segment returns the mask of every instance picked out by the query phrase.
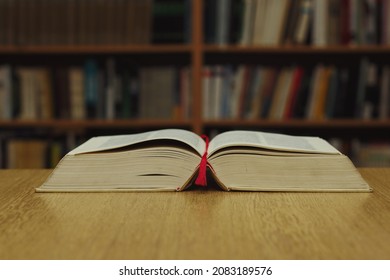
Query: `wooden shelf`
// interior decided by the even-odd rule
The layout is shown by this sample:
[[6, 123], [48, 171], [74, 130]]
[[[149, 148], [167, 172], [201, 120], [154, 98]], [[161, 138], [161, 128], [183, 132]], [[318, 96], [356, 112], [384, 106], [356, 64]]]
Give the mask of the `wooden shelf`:
[[335, 54], [372, 53], [390, 53], [390, 46], [382, 46], [377, 45], [369, 46], [327, 46], [323, 47], [309, 46], [249, 46], [229, 45], [225, 46], [215, 45], [205, 45], [201, 48], [204, 52], [215, 53], [271, 53], [294, 54]]
[[28, 54], [98, 54], [135, 53], [190, 53], [192, 50], [192, 45], [187, 44], [177, 45], [167, 45], [163, 44], [161, 45], [73, 45], [63, 45], [41, 46], [0, 46], [0, 54], [13, 54], [17, 55]]
[[371, 46], [327, 46], [323, 47], [307, 46], [250, 46], [228, 45], [224, 46], [218, 45], [203, 45], [187, 44], [169, 45], [161, 44], [159, 45], [53, 45], [31, 46], [0, 46], [0, 54], [14, 54], [18, 55], [25, 54], [96, 54], [135, 53], [192, 53], [196, 47], [198, 52], [213, 53], [272, 53], [295, 54], [307, 54], [328, 53], [333, 54], [372, 53], [390, 53], [390, 46], [382, 46], [377, 45]]
[[367, 129], [373, 128], [374, 129], [386, 128], [390, 128], [390, 120], [370, 120], [348, 119], [322, 120], [301, 120], [298, 119], [294, 120], [222, 120], [204, 121], [204, 127], [234, 127], [253, 128], [255, 127], [259, 129], [264, 128], [322, 128], [331, 129], [335, 128], [356, 129], [356, 128]]
[[[29, 128], [70, 129], [68, 130], [85, 128], [102, 129], [116, 128], [121, 129], [130, 128], [162, 128], [169, 127], [186, 128], [191, 129], [193, 124], [192, 120], [138, 120], [119, 120], [20, 120], [0, 121], [0, 128], [6, 129]], [[301, 120], [297, 119], [295, 120], [216, 120], [202, 121], [202, 128], [227, 128], [231, 127], [254, 128], [260, 129], [265, 128], [305, 128], [309, 129], [311, 128], [338, 129], [342, 128], [349, 129], [355, 129], [359, 128], [364, 129], [390, 129], [390, 120], [363, 120], [347, 119], [325, 120]]]
[[135, 128], [163, 128], [170, 127], [191, 128], [191, 121], [183, 120], [12, 120], [10, 121], [0, 121], [0, 128], [16, 129], [17, 128], [38, 128], [61, 129], [67, 129], [71, 130], [76, 129], [90, 128], [97, 129], [103, 129], [114, 128], [118, 129]]

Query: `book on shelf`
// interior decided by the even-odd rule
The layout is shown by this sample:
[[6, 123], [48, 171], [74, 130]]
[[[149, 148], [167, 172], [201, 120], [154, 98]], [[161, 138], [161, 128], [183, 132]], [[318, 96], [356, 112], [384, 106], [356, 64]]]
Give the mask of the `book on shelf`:
[[242, 20], [242, 28], [240, 40], [239, 44], [245, 46], [245, 45], [249, 45], [251, 44], [253, 39], [253, 35], [254, 23], [256, 19], [256, 6], [257, 4], [255, 0], [244, 0], [244, 10]]
[[243, 8], [244, 8], [243, 1], [231, 0], [212, 0], [210, 1], [203, 1], [204, 37], [205, 42], [209, 44], [217, 44], [222, 46], [228, 44], [238, 41], [241, 35], [244, 13]]
[[390, 103], [390, 95], [389, 97], [390, 91], [390, 67], [388, 66], [384, 66], [381, 74], [380, 95], [379, 99], [381, 100], [378, 110], [378, 114], [380, 119], [387, 119], [389, 115]]
[[[309, 17], [310, 13], [308, 8], [306, 6], [311, 3], [306, 0], [299, 0], [295, 1], [291, 1], [288, 13], [286, 20], [286, 27], [284, 31], [282, 39], [282, 43], [288, 44], [292, 44], [299, 41], [294, 37], [300, 37], [301, 42], [302, 44], [305, 40], [307, 28], [309, 24]], [[298, 32], [298, 36], [294, 34]]]
[[212, 91], [214, 91], [214, 87], [212, 81], [214, 80], [213, 78], [212, 71], [211, 67], [207, 66], [205, 66], [204, 68], [203, 66], [202, 77], [202, 112], [204, 120], [211, 119], [212, 112], [210, 111], [214, 108], [211, 107], [211, 102], [213, 95], [212, 96]]
[[357, 166], [362, 167], [388, 167], [390, 164], [390, 144], [383, 142], [374, 143], [376, 142], [370, 143], [366, 143], [354, 142], [354, 146], [353, 157], [355, 162]]
[[231, 0], [217, 0], [217, 7], [216, 28], [216, 43], [220, 45], [223, 45], [228, 43], [229, 39], [229, 35], [228, 33], [230, 29], [230, 20], [229, 22], [230, 17], [231, 7]]
[[284, 113], [286, 109], [288, 100], [290, 93], [290, 89], [292, 85], [292, 81], [293, 75], [294, 70], [290, 68], [286, 68], [282, 70], [277, 83], [273, 99], [272, 106], [269, 112], [269, 119], [283, 119], [285, 115]]
[[326, 192], [367, 192], [371, 189], [347, 156], [343, 155], [326, 141], [317, 137], [305, 137], [253, 131], [231, 131], [222, 133], [216, 136], [209, 142], [206, 136], [201, 137], [189, 131], [176, 129], [167, 129], [136, 134], [94, 137], [66, 154], [44, 183], [37, 188], [37, 192], [94, 192], [127, 191], [182, 191], [194, 184], [207, 185], [207, 169], [223, 191], [293, 191]]
[[67, 139], [59, 137], [46, 136], [44, 137], [38, 133], [32, 134], [28, 132], [11, 132], [3, 131], [0, 135], [0, 168], [9, 168], [13, 169], [18, 168], [39, 169], [46, 168], [54, 168], [65, 154], [68, 151], [76, 146]]
[[270, 7], [269, 13], [266, 15], [270, 16], [265, 27], [266, 32], [263, 40], [262, 44], [267, 45], [279, 45], [283, 43], [282, 41], [288, 15], [288, 11], [290, 7], [291, 1], [287, 0], [282, 0], [278, 1], [269, 1], [273, 3]]
[[80, 120], [85, 119], [86, 115], [84, 94], [85, 76], [83, 70], [80, 68], [71, 68], [69, 72], [69, 82], [70, 104], [70, 115], [72, 119], [78, 119]]
[[23, 120], [46, 119], [52, 119], [54, 116], [54, 109], [55, 105], [51, 73], [46, 67], [21, 67], [11, 70], [16, 73], [11, 75], [16, 77], [11, 77], [12, 88], [11, 93], [14, 97], [9, 100], [6, 106], [13, 108], [11, 117], [9, 119], [17, 118]]
[[292, 36], [294, 38], [293, 42], [299, 44], [303, 44], [307, 42], [310, 32], [310, 25], [312, 21], [313, 16], [312, 15], [312, 9], [313, 9], [311, 0], [301, 0], [301, 3], [300, 12], [298, 16], [298, 21], [296, 27], [289, 32], [293, 32]]
[[10, 106], [12, 103], [12, 96], [13, 98], [12, 90], [13, 92], [12, 83], [12, 71], [10, 66], [8, 65], [1, 65], [0, 68], [0, 119], [8, 120], [12, 119], [12, 106]]
[[175, 100], [178, 93], [178, 89], [176, 85], [176, 79], [178, 76], [177, 70], [175, 68], [167, 66], [168, 67], [146, 67], [141, 69], [140, 74], [140, 86], [141, 90], [140, 99], [140, 117], [148, 119], [157, 119], [161, 118], [165, 119], [169, 119], [174, 117]]
[[[151, 42], [156, 44], [163, 43], [169, 43], [173, 44], [178, 43], [186, 43], [190, 42], [191, 26], [191, 0], [153, 0], [152, 3], [153, 7], [151, 12], [153, 17], [151, 21], [152, 29], [152, 35]], [[137, 13], [137, 9], [133, 9], [133, 13]], [[133, 25], [135, 29], [137, 28], [136, 25]]]
[[7, 168], [19, 169], [22, 168], [46, 168], [46, 157], [47, 143], [45, 140], [29, 139], [11, 139], [7, 141], [7, 162], [6, 164]]
[[329, 14], [328, 5], [331, 3], [328, 1], [318, 1], [314, 0], [313, 3], [313, 11], [314, 17], [313, 15], [312, 33], [313, 35], [312, 42], [314, 46], [324, 46], [328, 44], [328, 36]]

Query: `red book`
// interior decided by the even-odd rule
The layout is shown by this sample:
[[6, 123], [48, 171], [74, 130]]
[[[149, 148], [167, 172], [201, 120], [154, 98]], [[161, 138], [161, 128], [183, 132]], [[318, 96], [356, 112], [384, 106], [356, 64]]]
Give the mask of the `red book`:
[[347, 45], [349, 44], [351, 40], [350, 27], [350, 0], [344, 0], [340, 2], [341, 7], [340, 16], [340, 20], [341, 28], [340, 37], [341, 35], [340, 41], [342, 45]]
[[238, 114], [239, 118], [243, 118], [245, 111], [246, 98], [247, 98], [250, 85], [252, 71], [252, 67], [251, 66], [247, 66], [246, 65], [244, 74], [242, 90], [240, 91], [239, 102], [239, 110]]
[[293, 79], [292, 83], [288, 97], [287, 105], [284, 114], [284, 118], [288, 119], [292, 117], [293, 115], [293, 109], [295, 105], [297, 99], [297, 95], [302, 79], [304, 72], [303, 68], [301, 67], [297, 67], [294, 71], [293, 75]]

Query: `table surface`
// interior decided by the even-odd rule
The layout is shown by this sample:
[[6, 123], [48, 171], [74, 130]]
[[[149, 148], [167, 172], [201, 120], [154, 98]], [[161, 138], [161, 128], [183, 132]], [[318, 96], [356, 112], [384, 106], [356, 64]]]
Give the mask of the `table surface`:
[[390, 168], [378, 169], [359, 169], [363, 176], [374, 189], [373, 193], [311, 193], [225, 192], [214, 189], [198, 189], [179, 192], [99, 193], [35, 193], [34, 188], [39, 186], [49, 174], [50, 170], [0, 170], [0, 259], [390, 259]]

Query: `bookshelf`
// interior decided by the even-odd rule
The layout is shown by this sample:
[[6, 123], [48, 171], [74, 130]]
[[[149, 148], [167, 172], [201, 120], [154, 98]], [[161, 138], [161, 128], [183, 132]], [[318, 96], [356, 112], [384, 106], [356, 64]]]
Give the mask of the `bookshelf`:
[[[294, 44], [288, 43], [268, 45], [250, 44], [242, 44], [237, 41], [215, 42], [208, 41], [208, 8], [209, 2], [217, 5], [224, 1], [183, 0], [184, 14], [188, 21], [183, 23], [187, 29], [181, 41], [154, 42], [151, 38], [148, 43], [140, 41], [134, 42], [119, 41], [113, 42], [108, 41], [96, 43], [92, 40], [73, 43], [58, 43], [51, 41], [45, 44], [32, 43], [24, 44], [13, 42], [0, 44], [0, 66], [9, 64], [18, 66], [39, 67], [48, 65], [51, 70], [59, 65], [69, 67], [76, 65], [80, 66], [89, 58], [96, 59], [98, 66], [105, 70], [107, 59], [113, 58], [115, 61], [146, 66], [164, 66], [173, 64], [177, 67], [186, 67], [190, 70], [187, 82], [190, 89], [190, 98], [188, 111], [186, 116], [181, 115], [169, 118], [133, 116], [129, 118], [104, 118], [99, 117], [76, 119], [55, 116], [48, 119], [36, 118], [31, 119], [9, 118], [0, 118], [0, 141], [2, 153], [0, 157], [3, 168], [7, 152], [7, 141], [15, 136], [29, 139], [30, 135], [43, 141], [54, 138], [60, 140], [65, 146], [62, 153], [73, 145], [96, 134], [121, 133], [128, 133], [172, 127], [187, 129], [199, 134], [232, 129], [257, 129], [304, 134], [317, 134], [326, 138], [336, 137], [348, 141], [355, 139], [390, 144], [387, 135], [390, 129], [390, 118], [371, 117], [367, 119], [348, 117], [324, 119], [293, 118], [283, 119], [230, 117], [210, 119], [204, 118], [204, 68], [209, 65], [260, 65], [275, 67], [302, 65], [312, 71], [318, 63], [327, 63], [358, 68], [360, 60], [365, 57], [382, 66], [390, 62], [387, 57], [390, 52], [390, 44], [385, 42], [377, 44], [335, 44], [331, 42], [325, 45], [315, 44]], [[232, 0], [231, 10], [237, 8], [237, 2], [244, 6], [245, 1]], [[93, 1], [83, 0], [89, 5], [93, 6]], [[160, 4], [170, 2], [166, 0], [160, 0]], [[234, 16], [233, 23], [237, 23], [237, 15]], [[170, 0], [176, 4], [181, 1]], [[74, 4], [75, 0], [67, 0]], [[53, 90], [53, 95], [59, 94]], [[35, 32], [33, 28], [28, 32]], [[99, 0], [100, 4], [106, 1]], [[123, 19], [123, 14], [118, 20]], [[165, 22], [160, 19], [159, 23]]]

